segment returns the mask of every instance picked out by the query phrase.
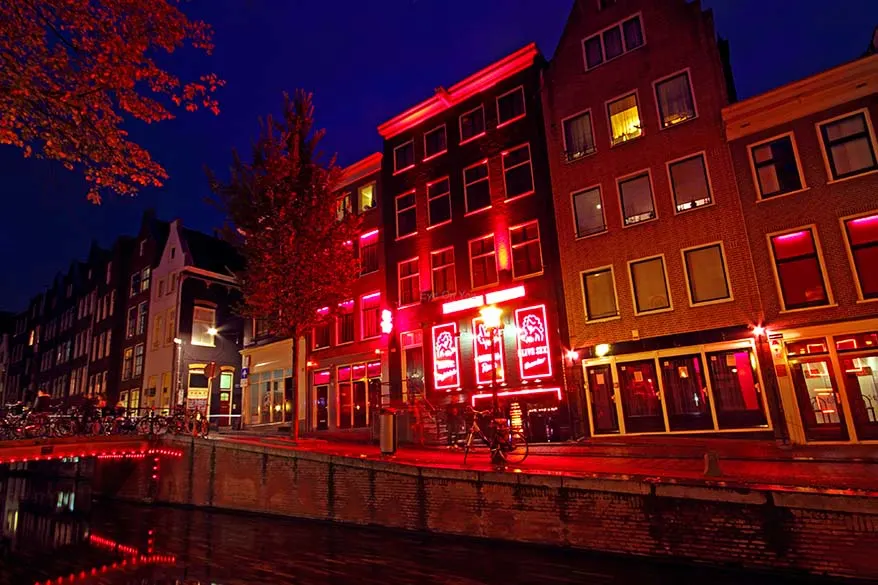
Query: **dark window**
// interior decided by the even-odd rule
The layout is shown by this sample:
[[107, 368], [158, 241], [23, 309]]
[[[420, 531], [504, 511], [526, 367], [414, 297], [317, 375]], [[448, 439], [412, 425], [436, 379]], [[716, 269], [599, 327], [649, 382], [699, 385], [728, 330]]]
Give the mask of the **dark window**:
[[330, 346], [330, 327], [329, 323], [324, 323], [314, 327], [314, 349], [326, 348]]
[[415, 233], [417, 229], [416, 214], [416, 207], [415, 192], [406, 194], [396, 197], [397, 233], [397, 239], [407, 235]]
[[379, 269], [378, 246], [378, 239], [377, 234], [366, 239], [360, 238], [360, 250], [361, 274], [365, 274], [377, 271]]
[[374, 293], [361, 298], [362, 339], [365, 339], [378, 336], [380, 333], [379, 324], [380, 302], [380, 294]]
[[447, 134], [445, 124], [426, 133], [424, 137], [425, 145], [425, 159], [445, 152], [447, 149]]
[[400, 306], [410, 305], [418, 302], [420, 295], [419, 262], [418, 257], [413, 259], [401, 262], [398, 265]]
[[863, 299], [871, 299], [878, 298], [878, 214], [870, 216], [847, 220], [845, 224], [846, 231]]
[[133, 296], [139, 293], [141, 289], [141, 275], [139, 271], [131, 276], [130, 291], [129, 296]]
[[729, 287], [726, 277], [725, 262], [721, 246], [717, 244], [684, 251], [685, 264], [688, 280], [690, 297], [693, 304], [703, 303], [727, 299], [731, 298]]
[[448, 177], [427, 185], [428, 203], [428, 222], [430, 226], [434, 226], [450, 220], [451, 218], [451, 203], [449, 181]]
[[503, 154], [503, 165], [507, 199], [522, 195], [528, 194], [533, 192], [534, 188], [530, 150], [529, 145], [524, 145]]
[[619, 314], [616, 301], [614, 277], [611, 267], [583, 273], [582, 277], [583, 281], [583, 290], [585, 298], [586, 317], [589, 321], [615, 317]]
[[603, 63], [603, 55], [601, 39], [600, 35], [596, 35], [584, 41], [584, 45], [586, 64], [586, 68], [590, 69]]
[[613, 59], [644, 44], [643, 33], [639, 16], [636, 16], [608, 28], [584, 40], [583, 46], [586, 69], [591, 69], [605, 62]]
[[137, 307], [131, 307], [128, 311], [127, 319], [126, 332], [126, 337], [130, 338], [134, 336], [136, 331], [137, 323]]
[[841, 179], [877, 169], [875, 153], [864, 112], [820, 125], [823, 142], [833, 179]]
[[710, 204], [712, 201], [704, 155], [701, 154], [669, 164], [669, 170], [676, 211], [681, 212]]
[[619, 182], [619, 189], [623, 214], [623, 220], [625, 227], [653, 219], [656, 217], [650, 182], [648, 174], [642, 174]]
[[812, 230], [810, 228], [795, 232], [774, 236], [770, 239], [785, 310], [825, 305], [829, 303], [827, 292]]
[[431, 253], [432, 288], [434, 296], [440, 296], [456, 292], [456, 282], [455, 273], [454, 252], [453, 248], [446, 248], [446, 249]]
[[483, 238], [469, 242], [470, 252], [471, 276], [473, 289], [498, 283], [494, 238], [495, 236], [491, 235]]
[[619, 56], [623, 53], [622, 33], [619, 27], [614, 27], [603, 32], [603, 41], [605, 58], [609, 60]]
[[576, 224], [576, 233], [577, 237], [582, 237], [600, 233], [606, 231], [606, 225], [602, 205], [601, 195], [599, 186], [591, 189], [580, 191], [573, 194], [573, 202]]
[[537, 221], [533, 221], [526, 224], [510, 228], [510, 234], [512, 258], [513, 277], [518, 278], [541, 273], [543, 269], [541, 252], [539, 228]]
[[208, 380], [207, 376], [199, 371], [200, 372], [190, 372], [189, 377], [189, 381], [188, 386], [192, 388], [208, 388]]
[[671, 307], [665, 272], [664, 261], [662, 257], [654, 257], [634, 262], [629, 264], [635, 299], [635, 306], [637, 313], [642, 313], [666, 309]]
[[595, 151], [595, 145], [590, 112], [585, 112], [563, 120], [563, 124], [565, 155], [567, 160], [571, 161], [592, 153]]
[[751, 148], [751, 155], [759, 191], [761, 198], [767, 198], [799, 190], [803, 187], [796, 159], [792, 138], [788, 135]]
[[460, 125], [461, 143], [479, 136], [485, 132], [485, 127], [484, 110], [483, 105], [460, 116]]
[[345, 304], [342, 308], [342, 310], [338, 317], [338, 343], [347, 343], [355, 341], [354, 324], [353, 302], [352, 301]]
[[502, 125], [525, 115], [525, 110], [524, 91], [522, 86], [497, 98], [498, 118], [498, 125]]
[[644, 43], [643, 33], [639, 16], [636, 16], [623, 22], [623, 29], [625, 41], [626, 51], [632, 50], [643, 45]]
[[410, 141], [394, 149], [394, 171], [399, 172], [411, 167], [414, 165], [414, 141]]
[[486, 161], [464, 170], [464, 177], [466, 208], [467, 212], [471, 212], [490, 207], [491, 203], [489, 179], [488, 176], [488, 162]]
[[655, 87], [656, 96], [660, 117], [660, 123], [663, 129], [694, 118], [696, 114], [689, 76], [686, 71], [673, 77], [657, 83]]

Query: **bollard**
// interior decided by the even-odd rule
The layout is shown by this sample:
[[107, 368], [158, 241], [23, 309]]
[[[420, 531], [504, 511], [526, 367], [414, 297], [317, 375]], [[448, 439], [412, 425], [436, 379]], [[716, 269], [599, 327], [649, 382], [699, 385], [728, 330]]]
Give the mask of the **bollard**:
[[704, 454], [704, 475], [710, 477], [718, 477], [722, 475], [719, 463], [719, 459], [716, 453], [709, 452]]

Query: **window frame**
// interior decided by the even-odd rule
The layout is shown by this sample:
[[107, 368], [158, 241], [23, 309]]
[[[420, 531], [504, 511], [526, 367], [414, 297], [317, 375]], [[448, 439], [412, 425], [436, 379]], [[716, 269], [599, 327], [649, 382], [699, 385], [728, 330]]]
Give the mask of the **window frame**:
[[[561, 119], [561, 125], [562, 143], [564, 150], [564, 163], [569, 164], [584, 159], [597, 153], [598, 149], [594, 129], [594, 118], [591, 107], [585, 109], [565, 117]], [[568, 156], [569, 150], [566, 139], [565, 122], [587, 114], [588, 115], [592, 138], [592, 150], [578, 157], [572, 159]]]
[[[397, 276], [398, 304], [397, 309], [403, 309], [420, 304], [421, 283], [420, 274], [420, 256], [414, 256], [397, 262]], [[410, 302], [404, 304], [402, 299], [403, 279], [416, 281], [416, 297]], [[414, 274], [403, 277], [401, 271], [403, 265], [409, 265], [413, 263], [417, 270]]]
[[[602, 185], [600, 183], [570, 192], [570, 200], [572, 212], [572, 216], [574, 221], [574, 232], [575, 240], [582, 240], [604, 234], [608, 232], [608, 228], [605, 210], [605, 202], [603, 198], [603, 194]], [[581, 236], [578, 233], [578, 217], [576, 212], [575, 197], [578, 194], [594, 190], [598, 190], [604, 227], [602, 231], [597, 232]]]
[[[878, 142], [876, 138], [868, 107], [863, 107], [834, 117], [816, 122], [815, 127], [822, 154], [827, 175], [827, 184], [832, 184], [837, 182], [878, 173]], [[837, 178], [833, 170], [834, 162], [830, 162], [830, 155], [823, 134], [823, 127], [836, 121], [846, 118], [857, 116], [862, 115], [864, 119], [866, 136], [869, 140], [869, 144], [875, 166], [874, 168]]]
[[[727, 256], [723, 240], [718, 240], [684, 248], [680, 250], [684, 275], [690, 307], [698, 307], [725, 303], [734, 301], [734, 294], [731, 281]], [[726, 286], [728, 293], [728, 297], [708, 301], [696, 302], [694, 298], [687, 260], [686, 252], [691, 251], [704, 249], [713, 247], [719, 247]]]
[[[358, 186], [357, 189], [357, 211], [360, 215], [377, 209], [378, 207], [377, 181], [373, 180]], [[363, 208], [362, 205], [361, 193], [363, 189], [370, 186], [373, 188], [373, 205], [367, 208]]]
[[[336, 346], [341, 346], [350, 344], [355, 342], [357, 337], [356, 326], [354, 299], [351, 299], [339, 304], [340, 309], [341, 309], [334, 319], [335, 325], [335, 334]], [[344, 315], [351, 315], [352, 321], [352, 327], [353, 333], [352, 338], [348, 341], [342, 341], [342, 326], [341, 317]], [[345, 306], [350, 306], [350, 309], [346, 313]]]
[[[504, 149], [501, 153], [501, 167], [503, 176], [504, 192], [504, 200], [507, 202], [513, 201], [535, 193], [535, 181], [531, 146], [529, 142], [526, 142], [513, 147]], [[508, 170], [516, 169], [525, 165], [530, 167], [531, 188], [527, 191], [510, 197], [508, 189], [507, 174]], [[528, 155], [528, 159], [526, 163], [519, 163], [509, 168], [506, 167], [506, 158], [514, 151], [521, 149], [526, 147]], [[490, 181], [489, 183], [489, 192], [490, 190]]]
[[[670, 160], [665, 163], [674, 212], [674, 216], [687, 213], [715, 205], [715, 192], [712, 183], [711, 175], [707, 158], [707, 150], [702, 150], [676, 159]], [[682, 163], [698, 157], [702, 159], [704, 172], [710, 201], [711, 202], [687, 209], [678, 210], [677, 194], [671, 171], [673, 165]]]
[[[432, 160], [448, 152], [448, 141], [447, 124], [443, 123], [434, 128], [423, 133], [424, 151], [424, 155], [423, 162]], [[428, 154], [427, 150], [427, 136], [440, 130], [445, 133], [445, 149], [432, 154]]]
[[[526, 95], [524, 91], [524, 85], [522, 84], [500, 95], [496, 96], [495, 102], [497, 117], [497, 127], [498, 129], [506, 126], [526, 117], [527, 113], [526, 99]], [[500, 100], [505, 97], [506, 97], [516, 92], [521, 92], [523, 112], [509, 119], [510, 120], [501, 121], [500, 108]]]
[[[427, 220], [428, 225], [426, 229], [430, 230], [449, 223], [453, 220], [453, 210], [451, 196], [451, 189], [450, 176], [444, 176], [429, 182], [425, 185], [427, 197]], [[431, 214], [431, 202], [441, 197], [445, 197], [448, 203], [449, 219], [433, 224]], [[435, 185], [443, 181], [448, 181], [448, 189], [445, 194], [432, 197], [430, 195], [430, 188]]]
[[[494, 233], [490, 232], [479, 237], [472, 238], [467, 241], [467, 250], [469, 262], [469, 273], [471, 290], [478, 290], [487, 288], [498, 284], [500, 280], [499, 269], [499, 261], [497, 251], [497, 239]], [[492, 254], [494, 258], [494, 262], [496, 278], [494, 282], [484, 284], [477, 287], [474, 283], [473, 257], [472, 250], [472, 243], [478, 241], [487, 239], [492, 237], [494, 245]], [[478, 259], [487, 256], [487, 254], [478, 255]]]
[[[615, 279], [615, 272], [613, 264], [609, 264], [580, 271], [579, 276], [583, 305], [583, 315], [587, 324], [591, 324], [612, 321], [621, 319], [621, 310], [619, 302], [617, 283]], [[589, 274], [595, 274], [608, 271], [609, 270], [613, 284], [613, 290], [616, 312], [616, 316], [605, 317], [594, 319], [589, 319], [585, 277]]]
[[195, 330], [195, 322], [196, 324], [195, 314], [197, 310], [202, 310], [209, 311], [213, 314], [212, 324], [212, 328], [217, 328], [217, 324], [216, 320], [217, 316], [217, 311], [215, 306], [211, 306], [195, 303], [192, 308], [192, 325], [190, 333], [190, 345], [200, 347], [216, 347], [215, 335], [208, 335], [211, 339], [211, 343], [196, 343], [194, 338]]
[[[867, 297], [863, 293], [861, 280], [854, 256], [854, 249], [850, 240], [850, 235], [847, 228], [847, 223], [852, 220], [878, 215], [878, 208], [871, 211], [846, 216], [839, 218], [839, 222], [843, 237], [846, 252], [856, 288], [857, 296], [857, 303], [865, 303], [878, 302], [878, 295]], [[874, 245], [878, 246], [878, 242]]]
[[[647, 167], [647, 168], [615, 178], [617, 195], [617, 201], [619, 208], [622, 225], [623, 229], [634, 227], [659, 220], [658, 210], [656, 204], [656, 198], [653, 179], [652, 180], [651, 168]], [[626, 224], [621, 185], [622, 183], [642, 176], [644, 172], [647, 174], [650, 188], [654, 217], [649, 219], [630, 224]]]
[[[447, 269], [450, 265], [454, 286], [453, 290], [440, 291], [442, 295], [451, 294], [456, 294], [458, 289], [457, 285], [456, 262], [456, 257], [453, 245], [430, 251], [430, 268], [431, 290], [434, 297], [439, 293], [436, 286], [436, 274], [437, 270], [442, 270]], [[437, 268], [434, 264], [433, 260], [436, 255], [442, 254], [451, 250], [451, 264], [443, 264]]]
[[[458, 117], [458, 127], [460, 140], [459, 145], [462, 145], [473, 141], [485, 135], [487, 130], [487, 122], [485, 112], [484, 104], [479, 104], [478, 106], [462, 113]], [[462, 123], [462, 118], [467, 115], [481, 109], [482, 110], [483, 126], [482, 132], [465, 139], [463, 138]]]
[[[673, 300], [669, 281], [667, 260], [664, 253], [628, 260], [627, 267], [628, 276], [635, 316], [651, 315], [660, 313], [671, 312], [674, 310]], [[661, 260], [662, 264], [664, 281], [668, 299], [668, 307], [658, 309], [643, 311], [638, 308], [637, 293], [632, 267], [636, 264], [657, 259]]]
[[[691, 67], [687, 67], [652, 81], [653, 95], [658, 123], [659, 131], [675, 128], [699, 118], [699, 111], [692, 76]], [[693, 116], [675, 124], [664, 126], [658, 94], [658, 86], [681, 75], [685, 75], [688, 81], [689, 94], [692, 101], [693, 111]]]
[[[381, 302], [382, 295], [380, 290], [376, 290], [359, 296], [360, 336], [360, 341], [381, 337], [380, 324]], [[377, 306], [378, 318], [377, 334], [366, 337], [364, 305], [364, 299], [372, 298], [375, 297], [379, 298]]]
[[[464, 191], [465, 217], [479, 213], [491, 209], [493, 205], [493, 200], [490, 175], [490, 161], [486, 158], [476, 163], [463, 168], [461, 173], [463, 181]], [[475, 184], [482, 181], [487, 181], [488, 185], [489, 203], [487, 206], [474, 210], [469, 210], [468, 189], [469, 184]], [[479, 179], [472, 183], [468, 184], [466, 180], [466, 171], [482, 165], [486, 167], [487, 171], [484, 179]]]
[[[326, 322], [315, 324], [312, 330], [312, 337], [311, 350], [316, 352], [331, 348], [332, 346], [332, 327], [328, 320]], [[317, 333], [318, 329], [324, 327], [326, 328], [327, 338], [327, 345], [318, 345], [317, 339], [318, 339]]]
[[[638, 11], [600, 30], [580, 39], [580, 47], [582, 55], [583, 70], [587, 72], [591, 71], [607, 63], [615, 60], [631, 52], [644, 47], [647, 43], [647, 39], [642, 11]], [[603, 37], [604, 32], [617, 27], [620, 29], [623, 51], [615, 57], [608, 59], [607, 60]], [[642, 42], [639, 46], [629, 49], [625, 38], [624, 23], [634, 19], [635, 17], [639, 18]], [[585, 47], [585, 42], [595, 37], [599, 36], [601, 43], [602, 59], [600, 63], [591, 67], [588, 66], [587, 54]]]
[[[398, 175], [414, 167], [416, 163], [416, 156], [414, 139], [412, 138], [398, 145], [393, 148], [393, 175]], [[412, 152], [412, 163], [404, 168], [397, 168], [397, 151], [410, 145], [411, 146]]]
[[[756, 202], [772, 201], [809, 190], [803, 170], [795, 136], [795, 132], [791, 130], [747, 145], [747, 151], [751, 173], [756, 194]], [[798, 171], [801, 187], [792, 191], [766, 196], [762, 193], [762, 189], [759, 180], [758, 172], [753, 153], [755, 149], [770, 143], [774, 142], [789, 136]]]
[[[418, 231], [417, 224], [417, 196], [415, 188], [395, 196], [394, 202], [395, 224], [395, 240], [397, 241], [417, 235]], [[409, 211], [410, 209], [414, 209], [415, 217], [415, 230], [404, 235], [400, 235], [399, 224], [399, 219], [400, 213], [399, 202], [400, 198], [409, 196], [410, 194], [413, 198], [413, 202], [411, 206], [404, 209], [401, 211]]]
[[[363, 276], [377, 272], [380, 270], [380, 253], [379, 249], [380, 239], [380, 232], [368, 238], [364, 238], [364, 234], [358, 235], [357, 246], [357, 253], [360, 264], [360, 271], [359, 275]], [[365, 270], [364, 254], [363, 251], [368, 246], [375, 246], [375, 268], [371, 270]], [[367, 244], [363, 244], [364, 239], [367, 239]]]
[[[541, 275], [545, 273], [545, 267], [544, 258], [542, 252], [542, 235], [538, 219], [534, 219], [514, 225], [508, 227], [507, 232], [509, 245], [510, 270], [513, 280], [522, 280]], [[536, 225], [537, 233], [536, 243], [539, 251], [540, 269], [538, 272], [532, 272], [525, 275], [515, 275], [515, 266], [514, 251], [516, 247], [520, 248], [532, 244], [534, 240], [529, 240], [524, 243], [517, 244], [513, 244], [513, 230], [524, 229], [532, 225]], [[495, 240], [495, 254], [497, 253]]]
[[[606, 117], [608, 136], [610, 140], [610, 148], [613, 148], [628, 144], [646, 136], [645, 126], [645, 122], [642, 115], [642, 110], [639, 98], [639, 89], [636, 88], [625, 92], [607, 100], [604, 103], [604, 110]], [[640, 121], [640, 135], [630, 139], [614, 143], [611, 116], [609, 106], [614, 103], [622, 100], [632, 95], [635, 97], [635, 103], [638, 113], [638, 117]]]
[[[768, 246], [770, 259], [780, 306], [780, 313], [787, 313], [823, 309], [836, 306], [827, 272], [816, 223], [795, 227], [765, 234]], [[777, 267], [777, 262], [772, 241], [774, 237], [800, 232], [808, 229], [812, 235], [816, 255], [828, 301], [824, 304], [813, 306], [788, 308], [784, 297], [783, 290]]]

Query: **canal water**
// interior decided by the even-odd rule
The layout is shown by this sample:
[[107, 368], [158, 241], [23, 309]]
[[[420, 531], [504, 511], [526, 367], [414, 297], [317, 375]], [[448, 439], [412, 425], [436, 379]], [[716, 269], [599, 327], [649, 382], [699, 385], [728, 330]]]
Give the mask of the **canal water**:
[[648, 585], [694, 583], [715, 585], [792, 583], [796, 581], [699, 567], [661, 564], [640, 560], [487, 541], [335, 525], [324, 523], [163, 507], [153, 507], [93, 500], [88, 481], [74, 465], [24, 469], [0, 468], [0, 585], [64, 585], [69, 584], [136, 585], [369, 584], [542, 585], [587, 584]]

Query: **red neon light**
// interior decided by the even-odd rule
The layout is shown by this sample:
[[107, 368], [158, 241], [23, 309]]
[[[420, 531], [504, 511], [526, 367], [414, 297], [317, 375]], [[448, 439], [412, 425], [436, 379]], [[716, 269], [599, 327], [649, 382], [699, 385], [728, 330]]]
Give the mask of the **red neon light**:
[[550, 349], [548, 339], [548, 331], [545, 304], [519, 309], [515, 311], [519, 368], [522, 380], [538, 379], [552, 376], [552, 369]]
[[[549, 393], [555, 393], [560, 402], [562, 399], [562, 393], [561, 388], [557, 387], [551, 388], [538, 388], [514, 391], [505, 391], [497, 393], [498, 397], [505, 397], [536, 394]], [[493, 398], [493, 393], [482, 393], [473, 395], [471, 399], [471, 405], [475, 408], [476, 400], [479, 399]]]
[[878, 215], [873, 215], [871, 216], [863, 217], [855, 219], [849, 221], [849, 223], [857, 225], [861, 224], [878, 223]]
[[486, 304], [497, 304], [511, 300], [525, 297], [525, 287], [521, 285], [516, 287], [488, 293], [485, 296], [485, 300]]
[[371, 231], [360, 235], [360, 241], [370, 239], [377, 236], [379, 232], [379, 229], [375, 229]]
[[384, 309], [381, 313], [381, 318], [380, 327], [383, 334], [391, 334], [393, 327], [393, 319], [392, 312], [388, 309]]
[[328, 384], [330, 380], [330, 374], [329, 370], [325, 370], [314, 373], [314, 384], [319, 385]]
[[448, 314], [474, 308], [481, 307], [484, 303], [484, 299], [483, 295], [476, 295], [476, 296], [449, 302], [443, 304], [443, 314]]
[[364, 301], [370, 300], [377, 297], [380, 297], [381, 293], [380, 292], [376, 292], [363, 296], [362, 299]]
[[459, 351], [459, 341], [457, 333], [457, 322], [443, 324], [432, 327], [434, 389], [456, 388], [460, 386]]
[[478, 317], [472, 320], [474, 351], [474, 358], [476, 374], [476, 383], [480, 385], [493, 383], [494, 379], [492, 375], [492, 365], [496, 370], [496, 381], [501, 382], [505, 380], [505, 372], [504, 355], [501, 330], [495, 328], [492, 343], [491, 336], [491, 331], [485, 326], [482, 318]]
[[776, 236], [773, 239], [776, 241], [783, 241], [797, 239], [805, 237], [809, 234], [809, 229], [800, 231], [788, 234]]
[[383, 156], [381, 152], [376, 152], [354, 163], [343, 169], [342, 177], [338, 188], [342, 188], [356, 181], [380, 170], [381, 163]]
[[318, 314], [323, 315], [327, 314], [329, 312], [329, 308], [328, 306], [318, 309], [317, 312]]

